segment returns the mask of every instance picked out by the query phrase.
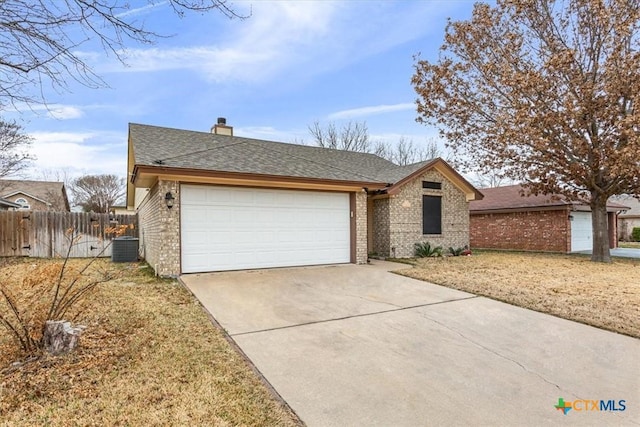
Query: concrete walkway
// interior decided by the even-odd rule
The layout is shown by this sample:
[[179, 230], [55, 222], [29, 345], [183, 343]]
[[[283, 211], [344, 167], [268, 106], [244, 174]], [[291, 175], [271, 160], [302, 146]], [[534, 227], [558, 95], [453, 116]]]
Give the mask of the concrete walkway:
[[[628, 248], [614, 248], [610, 250], [610, 255], [614, 257], [633, 258], [640, 259], [640, 249]], [[575, 252], [577, 253], [591, 255], [593, 251], [589, 250], [584, 251]]]
[[[367, 266], [346, 265], [186, 275], [182, 279], [277, 391], [309, 426], [524, 425], [640, 425], [640, 344], [639, 340], [390, 273], [389, 269], [402, 267], [379, 261]], [[579, 411], [580, 404], [566, 415], [554, 408], [560, 397], [566, 402], [581, 400], [626, 400], [626, 411]]]

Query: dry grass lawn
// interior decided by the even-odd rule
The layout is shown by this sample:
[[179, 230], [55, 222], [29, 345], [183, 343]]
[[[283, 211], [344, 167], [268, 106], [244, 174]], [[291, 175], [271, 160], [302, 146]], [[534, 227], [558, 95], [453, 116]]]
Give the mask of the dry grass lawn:
[[[112, 264], [107, 260], [99, 260], [99, 267], [120, 269], [121, 278], [100, 285], [91, 296], [91, 303], [78, 322], [88, 327], [81, 339], [79, 349], [71, 355], [59, 357], [44, 356], [27, 361], [19, 354], [5, 330], [0, 327], [0, 425], [221, 425], [300, 425], [299, 420], [275, 399], [242, 358], [227, 342], [220, 331], [213, 326], [195, 299], [175, 281], [156, 279], [137, 264]], [[21, 274], [28, 274], [31, 264], [48, 261], [35, 261], [30, 259], [13, 266], [0, 266], [0, 274], [12, 269], [14, 279]], [[11, 364], [17, 360], [24, 360], [22, 365]]]
[[477, 252], [471, 257], [458, 257], [418, 259], [413, 269], [403, 270], [398, 273], [437, 284], [506, 302], [511, 304], [640, 338], [640, 260], [617, 259], [611, 264], [592, 263], [588, 257], [564, 255], [525, 253], [491, 252]]
[[622, 248], [629, 248], [640, 249], [640, 242], [619, 242], [618, 245]]

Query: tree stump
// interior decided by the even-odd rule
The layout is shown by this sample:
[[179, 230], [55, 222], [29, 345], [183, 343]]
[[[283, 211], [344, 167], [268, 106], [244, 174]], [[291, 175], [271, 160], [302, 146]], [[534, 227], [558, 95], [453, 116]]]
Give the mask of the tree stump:
[[46, 321], [43, 339], [44, 348], [49, 354], [56, 355], [66, 354], [72, 351], [77, 347], [80, 335], [85, 327], [83, 326], [72, 327], [70, 322], [62, 320], [63, 321]]

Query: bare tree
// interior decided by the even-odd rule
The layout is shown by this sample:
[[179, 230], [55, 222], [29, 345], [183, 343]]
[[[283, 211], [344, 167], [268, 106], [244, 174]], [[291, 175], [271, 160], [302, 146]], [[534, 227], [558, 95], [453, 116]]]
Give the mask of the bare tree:
[[28, 167], [30, 161], [35, 158], [28, 152], [33, 140], [30, 136], [24, 133], [22, 127], [14, 121], [5, 121], [0, 119], [0, 178], [20, 173]]
[[[93, 71], [82, 56], [81, 47], [91, 40], [99, 42], [107, 54], [114, 55], [121, 63], [125, 61], [126, 41], [145, 44], [153, 43], [161, 35], [146, 28], [143, 23], [136, 20], [135, 10], [124, 0], [97, 1], [75, 0], [43, 1], [19, 0], [2, 0], [0, 4], [0, 103], [45, 102], [41, 94], [44, 85], [51, 85], [58, 90], [68, 90], [68, 80], [74, 80], [89, 87], [103, 87], [107, 84]], [[242, 17], [224, 0], [169, 0], [162, 2], [148, 0], [147, 7], [169, 7], [181, 18], [188, 10], [202, 13], [217, 10], [229, 18]]]
[[338, 129], [333, 121], [324, 127], [316, 120], [314, 124], [308, 127], [309, 131], [317, 145], [321, 147], [335, 149], [360, 152], [371, 152], [371, 143], [366, 122], [350, 122]]
[[407, 165], [428, 160], [434, 159], [438, 157], [442, 157], [442, 153], [435, 139], [428, 139], [425, 147], [422, 147], [414, 143], [413, 140], [409, 140], [404, 137], [401, 137], [396, 145], [391, 147], [387, 159], [399, 165]]
[[83, 211], [88, 212], [92, 211], [98, 213], [107, 213], [111, 207], [121, 202], [126, 193], [126, 183], [125, 179], [112, 175], [86, 175], [73, 180], [70, 189], [74, 205], [82, 207]]
[[610, 262], [606, 202], [614, 194], [640, 194], [640, 109], [637, 105], [640, 88], [640, 0], [498, 0], [495, 7], [477, 2], [470, 21], [452, 22], [448, 25], [438, 62], [417, 61], [412, 83], [419, 96], [417, 105], [418, 121], [437, 125], [462, 163], [481, 172], [500, 170], [513, 180], [526, 182], [528, 193], [561, 194], [570, 199], [588, 199], [591, 207], [593, 234], [593, 261]]
[[491, 171], [482, 173], [476, 172], [475, 177], [472, 181], [474, 185], [480, 188], [494, 188], [499, 187], [505, 185], [511, 185], [515, 183], [515, 182], [509, 179], [502, 174], [498, 171]]
[[396, 145], [382, 141], [375, 141], [371, 140], [366, 122], [349, 122], [340, 128], [336, 127], [335, 123], [330, 123], [323, 127], [317, 120], [313, 125], [308, 127], [309, 131], [317, 145], [321, 147], [341, 150], [372, 153], [399, 165], [406, 165], [435, 158], [440, 156], [440, 150], [435, 140], [427, 140], [427, 147], [420, 147], [411, 140], [401, 137]]

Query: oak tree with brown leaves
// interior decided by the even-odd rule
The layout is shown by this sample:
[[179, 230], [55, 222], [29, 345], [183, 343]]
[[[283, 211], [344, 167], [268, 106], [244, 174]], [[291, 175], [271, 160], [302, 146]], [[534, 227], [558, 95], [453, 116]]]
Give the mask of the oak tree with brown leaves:
[[593, 261], [610, 262], [606, 202], [611, 195], [627, 193], [640, 196], [640, 112], [637, 105], [640, 88], [640, 70], [639, 35], [640, 0], [498, 0], [494, 7], [480, 3], [475, 5], [470, 21], [449, 22], [437, 63], [417, 59], [412, 83], [419, 96], [417, 102], [418, 121], [437, 125], [460, 163], [469, 171], [500, 171], [508, 178], [523, 182], [529, 194], [560, 194], [572, 200], [584, 199], [591, 205], [593, 228]]

